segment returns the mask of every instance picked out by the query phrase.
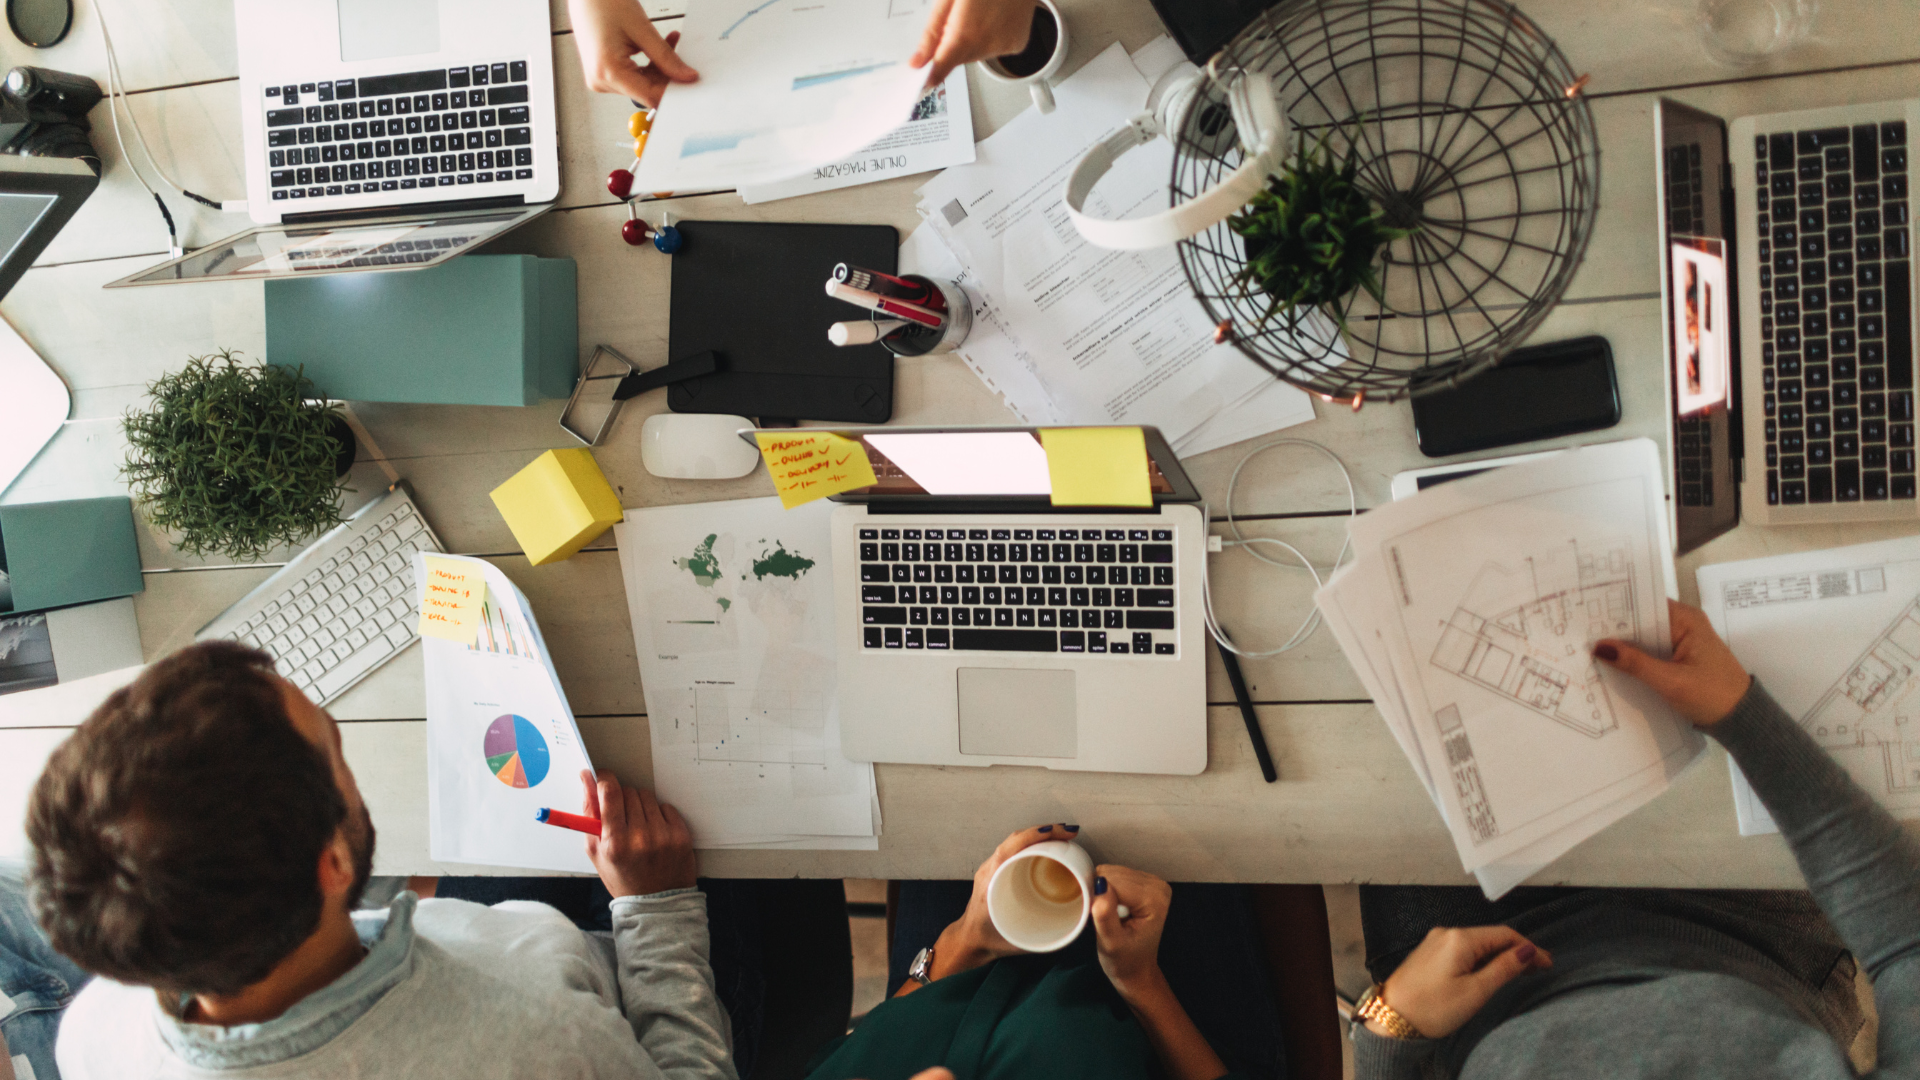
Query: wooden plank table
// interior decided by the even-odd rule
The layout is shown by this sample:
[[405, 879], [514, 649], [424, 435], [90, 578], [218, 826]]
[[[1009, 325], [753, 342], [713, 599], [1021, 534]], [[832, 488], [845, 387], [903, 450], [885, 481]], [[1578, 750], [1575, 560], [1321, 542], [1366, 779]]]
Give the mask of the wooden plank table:
[[[1322, 632], [1288, 655], [1245, 664], [1282, 781], [1262, 784], [1217, 658], [1209, 674], [1210, 768], [1195, 778], [881, 765], [877, 772], [886, 829], [878, 852], [703, 852], [703, 873], [725, 876], [963, 877], [1005, 832], [1032, 821], [1077, 820], [1096, 854], [1182, 880], [1466, 882], [1442, 824], [1334, 641]], [[1757, 68], [1731, 72], [1707, 60], [1692, 27], [1693, 0], [1651, 0], [1626, 8], [1572, 0], [1535, 0], [1524, 7], [1585, 73], [1603, 152], [1598, 219], [1584, 265], [1534, 341], [1601, 333], [1613, 340], [1624, 395], [1623, 423], [1597, 438], [1664, 437], [1651, 115], [1662, 94], [1725, 116], [1903, 97], [1920, 67], [1920, 27], [1895, 0], [1829, 6], [1811, 43]], [[74, 420], [4, 499], [14, 502], [120, 493], [118, 416], [142, 400], [145, 382], [217, 347], [264, 353], [261, 285], [230, 283], [102, 292], [99, 286], [161, 259], [165, 244], [156, 213], [121, 158], [102, 107], [93, 114], [107, 171], [99, 191], [0, 305], [0, 312], [74, 388]], [[522, 409], [356, 404], [355, 409], [452, 550], [490, 558], [530, 596], [594, 759], [641, 783], [651, 774], [644, 702], [612, 535], [562, 565], [530, 568], [484, 494], [545, 448], [567, 445], [554, 402]], [[600, 186], [618, 164], [628, 104], [584, 91], [562, 0], [552, 0], [564, 186], [555, 210], [489, 248], [578, 260], [582, 352], [610, 343], [649, 368], [665, 361], [667, 259], [616, 238], [626, 209]], [[120, 0], [109, 12], [133, 109], [162, 165], [184, 185], [215, 198], [241, 195], [236, 52], [229, 6], [219, 0]], [[1678, 886], [1785, 886], [1800, 878], [1778, 839], [1737, 837], [1723, 756], [1717, 749], [1663, 797], [1564, 857], [1543, 875], [1552, 882]], [[427, 857], [422, 676], [417, 649], [378, 672], [336, 703], [348, 754], [379, 824], [378, 873], [500, 872], [435, 864]], [[1307, 450], [1273, 450], [1246, 468], [1234, 501], [1248, 533], [1285, 538], [1324, 564], [1343, 540], [1346, 491], [1335, 469]], [[152, 660], [190, 641], [195, 629], [262, 579], [284, 552], [247, 567], [185, 556], [142, 526], [147, 592], [136, 601], [145, 654]], [[1373, 405], [1356, 414], [1323, 405], [1317, 422], [1286, 432], [1330, 447], [1350, 467], [1362, 509], [1385, 501], [1392, 474], [1421, 464], [1406, 405]], [[681, 196], [667, 204], [680, 219], [885, 223], [910, 232], [917, 177], [750, 207], [729, 192]], [[1219, 616], [1243, 644], [1278, 643], [1308, 609], [1312, 579], [1232, 551], [1213, 560]], [[658, 480], [639, 466], [636, 428], [664, 403], [656, 393], [633, 402], [596, 456], [629, 507], [765, 495], [765, 473], [729, 483]], [[901, 361], [894, 420], [905, 423], [1007, 423], [1010, 414], [957, 359]], [[1679, 561], [1682, 595], [1692, 599], [1698, 565], [1900, 535], [1900, 526], [1739, 528]], [[1136, 49], [1161, 31], [1146, 0], [1066, 0], [1075, 69], [1115, 41]], [[33, 775], [65, 731], [55, 723], [0, 731], [0, 854], [19, 850], [18, 817]], [[0, 39], [0, 59], [106, 77], [94, 8], [83, 6], [69, 41], [42, 52]], [[976, 137], [989, 135], [1028, 104], [1024, 92], [970, 75]], [[249, 222], [173, 197], [168, 201], [190, 245], [240, 231]], [[1229, 476], [1253, 441], [1187, 461], [1219, 520]], [[385, 486], [377, 467], [363, 462], [352, 474], [361, 499]], [[680, 8], [650, 7], [666, 31]]]

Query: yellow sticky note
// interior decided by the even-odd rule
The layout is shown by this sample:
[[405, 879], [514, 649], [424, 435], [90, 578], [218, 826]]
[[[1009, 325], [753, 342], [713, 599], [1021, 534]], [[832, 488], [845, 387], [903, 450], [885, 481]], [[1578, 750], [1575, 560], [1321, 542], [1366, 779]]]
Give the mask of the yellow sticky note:
[[1152, 506], [1152, 498], [1143, 430], [1137, 427], [1083, 427], [1077, 428], [1041, 429], [1040, 436], [1047, 457], [1051, 487], [1051, 504], [1059, 506]]
[[418, 629], [419, 634], [470, 644], [475, 640], [487, 587], [481, 571], [464, 563], [428, 556], [423, 559], [425, 577]]
[[789, 432], [756, 432], [757, 441], [784, 507], [789, 509], [826, 496], [873, 485], [877, 481], [863, 444], [826, 431], [795, 429]]

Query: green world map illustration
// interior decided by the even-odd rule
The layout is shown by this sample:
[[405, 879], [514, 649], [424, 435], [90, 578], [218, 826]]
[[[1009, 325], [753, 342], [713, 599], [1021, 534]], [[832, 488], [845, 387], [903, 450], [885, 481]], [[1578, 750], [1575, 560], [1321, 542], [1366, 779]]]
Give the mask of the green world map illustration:
[[[765, 548], [766, 541], [763, 537], [760, 557], [750, 561], [749, 571], [755, 580], [763, 581], [770, 577], [797, 580], [815, 566], [815, 561], [787, 550], [782, 542], [775, 540], [772, 549]], [[714, 550], [719, 534], [710, 534], [687, 556], [673, 558], [674, 567], [687, 573], [700, 588], [712, 592], [727, 574]], [[715, 603], [723, 613], [730, 609], [733, 600], [725, 596], [714, 596]], [[740, 573], [740, 580], [748, 580], [748, 573]]]

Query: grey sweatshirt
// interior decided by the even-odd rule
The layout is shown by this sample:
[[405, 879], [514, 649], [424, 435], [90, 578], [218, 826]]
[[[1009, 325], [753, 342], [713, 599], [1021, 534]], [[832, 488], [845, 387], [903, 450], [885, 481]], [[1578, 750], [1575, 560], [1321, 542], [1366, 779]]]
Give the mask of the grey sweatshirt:
[[[1629, 920], [1613, 920], [1606, 934], [1583, 934], [1553, 947], [1554, 968], [1520, 977], [1494, 997], [1469, 1026], [1450, 1039], [1401, 1041], [1356, 1031], [1355, 1076], [1365, 1080], [1454, 1074], [1465, 1080], [1505, 1080], [1518, 1077], [1595, 1078], [1671, 1077], [1817, 1080], [1855, 1076], [1846, 1054], [1801, 1001], [1779, 991], [1779, 973], [1733, 946], [1722, 948], [1655, 929], [1636, 935]], [[1820, 908], [1873, 981], [1879, 1018], [1877, 1077], [1920, 1076], [1920, 845], [1778, 706], [1755, 681], [1732, 715], [1707, 730], [1728, 749], [1780, 827]]]
[[95, 979], [77, 996], [63, 1020], [56, 1056], [64, 1080], [334, 1077], [427, 1079], [622, 1077], [643, 1080], [736, 1080], [727, 1016], [717, 997], [709, 965], [705, 897], [695, 889], [613, 900], [613, 937], [584, 933], [547, 905], [515, 901], [490, 907], [454, 900], [416, 900], [405, 892], [388, 911], [355, 914], [356, 927], [370, 951], [355, 968], [272, 1021], [226, 1028], [185, 1022], [150, 989]]

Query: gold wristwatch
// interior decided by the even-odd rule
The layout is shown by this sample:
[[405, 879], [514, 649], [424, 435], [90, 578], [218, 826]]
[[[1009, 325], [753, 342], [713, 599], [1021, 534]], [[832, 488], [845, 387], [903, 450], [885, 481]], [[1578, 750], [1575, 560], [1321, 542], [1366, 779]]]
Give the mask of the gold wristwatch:
[[1354, 1014], [1359, 1022], [1374, 1021], [1392, 1037], [1401, 1040], [1415, 1040], [1425, 1038], [1417, 1029], [1386, 1002], [1381, 992], [1382, 988], [1378, 983], [1369, 987], [1356, 1004]]

